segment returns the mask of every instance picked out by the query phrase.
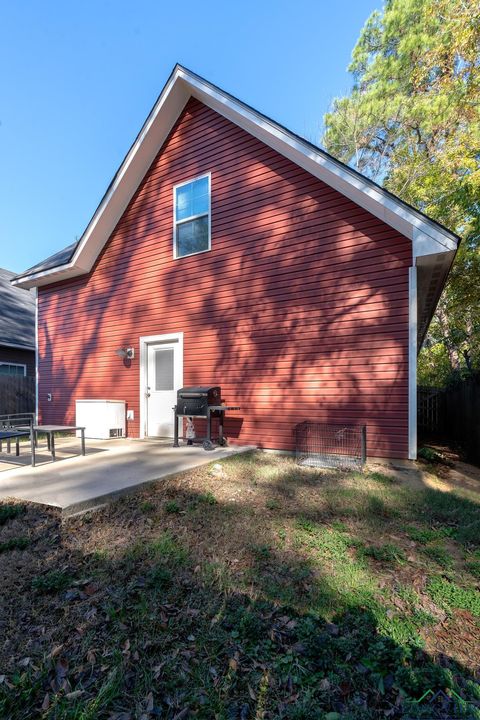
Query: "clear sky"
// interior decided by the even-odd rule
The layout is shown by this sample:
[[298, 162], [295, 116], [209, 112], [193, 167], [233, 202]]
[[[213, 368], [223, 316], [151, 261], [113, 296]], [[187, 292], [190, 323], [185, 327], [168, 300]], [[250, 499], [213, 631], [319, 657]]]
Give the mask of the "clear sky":
[[84, 0], [80, 2], [44, 0], [0, 0], [0, 266], [20, 272], [74, 241], [82, 232], [177, 61], [313, 142], [320, 142], [322, 117], [334, 96], [347, 92], [352, 82], [346, 70], [358, 34], [369, 14], [381, 5], [381, 0], [247, 0], [242, 2], [138, 0]]

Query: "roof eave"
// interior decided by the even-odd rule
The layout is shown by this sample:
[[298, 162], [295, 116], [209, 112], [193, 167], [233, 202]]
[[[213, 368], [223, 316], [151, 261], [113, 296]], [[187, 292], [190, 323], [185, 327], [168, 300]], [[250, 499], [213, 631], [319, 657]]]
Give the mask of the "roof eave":
[[88, 273], [115, 227], [190, 96], [194, 96], [265, 143], [397, 230], [418, 245], [423, 243], [424, 251], [438, 253], [455, 251], [459, 240], [457, 236], [393, 196], [387, 191], [302, 138], [296, 135], [182, 66], [177, 65], [174, 69], [148, 117], [102, 199], [68, 263], [37, 272], [17, 276], [11, 283], [17, 286], [28, 288], [54, 283]]
[[13, 349], [21, 350], [26, 351], [35, 351], [35, 344], [23, 344], [16, 342], [12, 342], [4, 341], [0, 340], [0, 347], [5, 347]]
[[11, 280], [12, 285], [29, 289], [59, 282], [63, 280], [67, 280], [88, 273], [90, 270], [77, 265], [73, 260], [68, 263], [39, 272], [18, 276]]

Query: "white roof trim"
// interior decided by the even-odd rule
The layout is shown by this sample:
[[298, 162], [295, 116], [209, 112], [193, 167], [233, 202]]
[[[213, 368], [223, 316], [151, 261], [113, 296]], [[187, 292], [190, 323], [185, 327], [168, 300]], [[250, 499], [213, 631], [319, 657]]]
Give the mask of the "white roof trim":
[[25, 287], [39, 286], [88, 273], [114, 229], [189, 98], [193, 96], [300, 166], [413, 241], [415, 256], [420, 255], [455, 251], [458, 241], [455, 235], [390, 194], [369, 180], [296, 135], [181, 66], [177, 65], [172, 73], [149, 116], [111, 183], [79, 242], [70, 261], [61, 265], [20, 276], [12, 281], [14, 285]]

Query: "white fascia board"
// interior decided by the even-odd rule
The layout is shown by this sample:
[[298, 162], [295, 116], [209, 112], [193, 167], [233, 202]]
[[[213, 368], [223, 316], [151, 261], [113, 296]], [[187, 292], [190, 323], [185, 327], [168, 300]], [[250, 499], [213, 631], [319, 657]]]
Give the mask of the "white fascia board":
[[14, 280], [12, 284], [27, 288], [44, 285], [75, 277], [90, 272], [100, 252], [110, 236], [144, 177], [147, 171], [189, 98], [190, 94], [184, 83], [178, 82], [176, 72], [167, 84], [140, 133], [127, 155], [120, 168], [88, 225], [74, 254], [68, 263]]
[[189, 96], [185, 89], [177, 84], [173, 87], [173, 78], [165, 89], [140, 134], [129, 152], [108, 192], [91, 221], [72, 259], [75, 264], [79, 264], [90, 270], [103, 246], [110, 236], [157, 154], [186, 103]]
[[190, 96], [195, 97], [263, 142], [398, 231], [412, 241], [417, 237], [417, 244], [422, 245], [424, 236], [437, 243], [435, 252], [455, 250], [458, 243], [452, 235], [356, 173], [275, 123], [178, 65], [171, 76], [85, 231], [71, 261], [65, 265], [32, 274], [12, 283], [24, 287], [43, 285], [89, 272], [126, 208]]
[[262, 141], [353, 201], [412, 240], [415, 233], [425, 233], [442, 245], [446, 251], [456, 248], [457, 243], [449, 233], [395, 199], [342, 164], [327, 156], [299, 138], [293, 136], [281, 127], [196, 77], [181, 69], [180, 75], [190, 87], [194, 96]]
[[457, 244], [447, 238], [445, 238], [444, 242], [440, 242], [431, 234], [417, 228], [414, 228], [413, 235], [413, 254], [414, 258], [430, 255], [435, 255], [442, 252], [449, 253], [456, 250]]
[[70, 261], [69, 263], [42, 271], [36, 272], [18, 279], [11, 280], [12, 285], [22, 287], [28, 289], [53, 283], [85, 274], [88, 270], [81, 268]]

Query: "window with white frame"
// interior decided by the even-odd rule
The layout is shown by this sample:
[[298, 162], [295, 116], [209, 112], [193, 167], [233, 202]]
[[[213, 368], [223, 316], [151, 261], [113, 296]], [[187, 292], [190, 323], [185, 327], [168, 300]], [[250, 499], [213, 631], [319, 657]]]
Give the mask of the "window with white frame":
[[210, 250], [210, 174], [174, 186], [174, 257], [179, 258]]
[[26, 365], [22, 364], [3, 362], [0, 361], [0, 375], [7, 375], [26, 376]]

